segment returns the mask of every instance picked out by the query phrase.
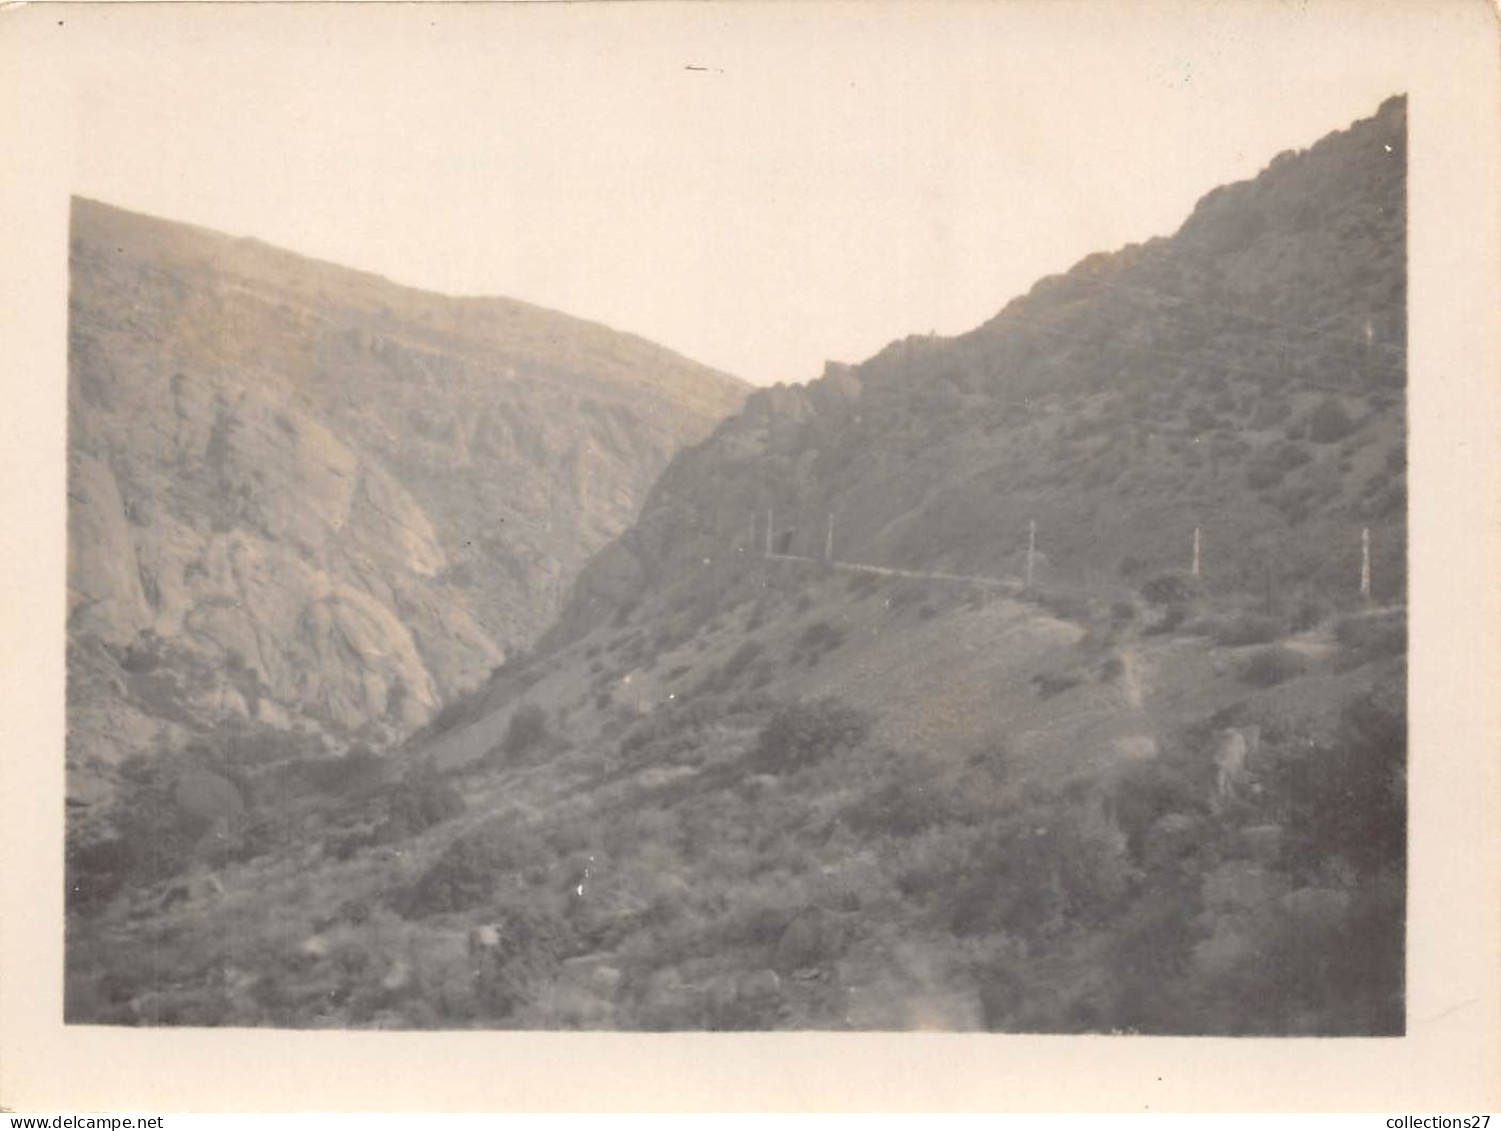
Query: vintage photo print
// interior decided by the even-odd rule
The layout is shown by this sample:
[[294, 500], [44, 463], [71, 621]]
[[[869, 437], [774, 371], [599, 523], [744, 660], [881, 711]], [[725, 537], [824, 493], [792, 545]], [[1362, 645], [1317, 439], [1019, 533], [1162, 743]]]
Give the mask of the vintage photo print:
[[[34, 402], [46, 411], [55, 615], [6, 626], [39, 637], [56, 730], [6, 752], [9, 793], [47, 812], [36, 906], [52, 972], [33, 992], [57, 1047], [213, 1052], [241, 1040], [273, 1060], [370, 1030], [411, 1049], [561, 1048], [603, 1039], [627, 1059], [660, 1047], [759, 1048], [733, 1071], [862, 1035], [893, 1051], [939, 1034], [1020, 1065], [1062, 1037], [1123, 1098], [1171, 1037], [1166, 1103], [1192, 1107], [1195, 1056], [1227, 1075], [1237, 1057], [1271, 1064], [1346, 1048], [1348, 1074], [1435, 1057], [1445, 1016], [1496, 1048], [1494, 887], [1467, 935], [1435, 909], [1457, 858], [1494, 871], [1495, 846], [1444, 839], [1496, 812], [1486, 607], [1466, 607], [1494, 541], [1494, 457], [1475, 446], [1495, 417], [1477, 350], [1496, 341], [1488, 307], [1448, 291], [1486, 275], [1452, 249], [1495, 254], [1495, 216], [1461, 237], [1485, 193], [1454, 156], [1496, 113], [1441, 65], [1466, 33], [1495, 36], [1481, 4], [996, 4], [40, 5], [0, 13], [0, 43], [52, 109], [13, 124], [42, 157], [15, 184], [54, 292]], [[1497, 1080], [1463, 1056], [1445, 1069], [1494, 1099]], [[1450, 694], [1471, 718], [1424, 705]]]

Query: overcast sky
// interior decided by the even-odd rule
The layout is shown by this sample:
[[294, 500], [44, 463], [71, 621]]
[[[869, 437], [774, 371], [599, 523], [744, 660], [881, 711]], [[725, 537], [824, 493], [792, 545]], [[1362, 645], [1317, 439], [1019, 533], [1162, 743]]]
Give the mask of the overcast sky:
[[977, 325], [1042, 276], [1064, 270], [1086, 254], [1173, 231], [1208, 188], [1256, 174], [1279, 150], [1304, 147], [1403, 90], [1402, 43], [1389, 22], [1352, 19], [1357, 5], [1064, 3], [552, 5], [215, 10], [159, 5], [80, 9], [58, 28], [76, 65], [75, 191], [110, 203], [237, 233], [446, 293], [508, 295], [630, 330], [757, 383], [810, 380], [829, 358], [856, 362], [907, 333], [957, 333]]

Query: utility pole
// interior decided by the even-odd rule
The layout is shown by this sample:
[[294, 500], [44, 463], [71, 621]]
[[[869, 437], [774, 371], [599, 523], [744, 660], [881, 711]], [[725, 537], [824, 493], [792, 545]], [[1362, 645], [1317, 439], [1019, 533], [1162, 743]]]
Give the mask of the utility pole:
[[824, 557], [826, 562], [833, 562], [833, 543], [834, 517], [831, 511], [828, 516]]
[[773, 553], [773, 538], [772, 534], [773, 526], [773, 512], [771, 508], [768, 508], [767, 515], [767, 524], [765, 540], [765, 552], [768, 557]]
[[[1365, 381], [1365, 386], [1368, 390], [1372, 385], [1370, 376], [1372, 348], [1374, 336], [1374, 324], [1373, 319], [1368, 317], [1364, 327], [1364, 337], [1365, 341], [1363, 374]], [[1369, 596], [1367, 591], [1363, 589], [1363, 595]]]
[[1361, 543], [1362, 547], [1362, 563], [1360, 583], [1360, 596], [1369, 602], [1371, 595], [1370, 531], [1368, 527], [1362, 529]]
[[1200, 527], [1196, 525], [1193, 532], [1192, 565], [1191, 572], [1194, 577], [1199, 577], [1201, 572], [1200, 550], [1201, 536]]
[[1272, 568], [1269, 562], [1265, 565], [1265, 608], [1266, 616], [1270, 618], [1273, 614], [1273, 607]]
[[1029, 588], [1033, 582], [1036, 539], [1036, 522], [1033, 518], [1029, 523], [1029, 541], [1026, 562], [1026, 584]]

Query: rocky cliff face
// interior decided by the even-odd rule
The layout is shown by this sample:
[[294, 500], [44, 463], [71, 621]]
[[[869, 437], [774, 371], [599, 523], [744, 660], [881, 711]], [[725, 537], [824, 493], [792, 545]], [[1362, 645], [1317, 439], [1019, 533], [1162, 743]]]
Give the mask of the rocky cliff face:
[[481, 680], [510, 650], [528, 645], [555, 613], [560, 594], [589, 555], [625, 527], [672, 452], [702, 437], [743, 398], [743, 385], [635, 337], [505, 299], [445, 299], [262, 245], [76, 200], [71, 247], [69, 490], [70, 762], [78, 768], [180, 743], [231, 718], [320, 739], [377, 743], [420, 724], [444, 698]]
[[1255, 179], [1209, 192], [1175, 235], [1084, 260], [1064, 275], [1045, 279], [983, 326], [958, 338], [906, 338], [858, 366], [834, 365], [811, 385], [758, 390], [707, 442], [678, 456], [654, 489], [636, 526], [590, 564], [553, 640], [571, 640], [620, 610], [679, 584], [707, 593], [731, 585], [739, 565], [763, 548], [770, 511], [778, 550], [820, 557], [832, 514], [836, 557], [853, 562], [994, 576], [1020, 575], [1031, 520], [1037, 520], [1041, 576], [1068, 585], [1134, 584], [1155, 571], [1189, 566], [1193, 527], [1202, 527], [1204, 584], [1221, 592], [1266, 590], [1279, 605], [1348, 593], [1358, 584], [1361, 528], [1370, 527], [1376, 596], [1395, 599], [1405, 588], [1405, 99], [1393, 97], [1375, 114], [1301, 152], [1281, 154]]

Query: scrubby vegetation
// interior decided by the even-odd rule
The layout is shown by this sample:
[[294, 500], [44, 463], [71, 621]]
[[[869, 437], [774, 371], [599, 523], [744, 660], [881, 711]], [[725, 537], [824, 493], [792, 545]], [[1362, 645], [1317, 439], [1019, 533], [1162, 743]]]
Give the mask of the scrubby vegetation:
[[841, 749], [857, 746], [869, 730], [869, 721], [862, 713], [849, 709], [831, 698], [811, 703], [794, 703], [778, 710], [760, 731], [754, 755], [756, 765], [769, 773], [785, 773], [804, 768], [828, 757]]
[[[302, 836], [236, 866], [260, 868], [256, 899], [283, 906], [268, 924], [246, 925], [226, 902], [213, 932], [188, 932], [171, 916], [197, 896], [145, 882], [172, 869], [138, 863], [136, 902], [120, 905], [122, 885], [82, 859], [75, 915], [158, 901], [136, 946], [107, 951], [86, 941], [70, 955], [69, 1017], [137, 1024], [295, 1024], [664, 1029], [905, 1028], [925, 1017], [947, 1027], [1059, 1032], [1335, 1034], [1402, 1032], [1406, 738], [1401, 662], [1382, 657], [1329, 725], [1253, 698], [1166, 735], [1156, 757], [1121, 763], [1108, 773], [1039, 779], [1017, 772], [1017, 754], [997, 747], [960, 759], [878, 743], [874, 716], [831, 698], [794, 702], [706, 689], [645, 716], [553, 807], [464, 813], [453, 779], [428, 768], [392, 778], [368, 758], [310, 764], [297, 777], [321, 796], [324, 827], [354, 830], [325, 850], [321, 898], [285, 854]], [[1227, 789], [1212, 755], [1224, 727], [1255, 724], [1262, 737], [1256, 757]], [[141, 820], [160, 819], [164, 787], [146, 774], [136, 801]], [[1227, 619], [1235, 640], [1267, 635], [1260, 622]], [[523, 771], [489, 764], [478, 781]], [[1280, 648], [1259, 644], [1251, 662]]]

